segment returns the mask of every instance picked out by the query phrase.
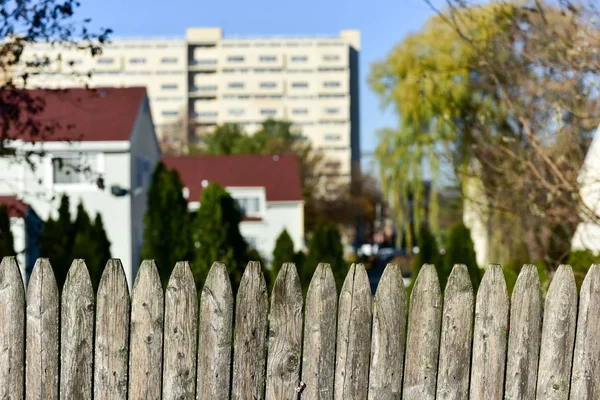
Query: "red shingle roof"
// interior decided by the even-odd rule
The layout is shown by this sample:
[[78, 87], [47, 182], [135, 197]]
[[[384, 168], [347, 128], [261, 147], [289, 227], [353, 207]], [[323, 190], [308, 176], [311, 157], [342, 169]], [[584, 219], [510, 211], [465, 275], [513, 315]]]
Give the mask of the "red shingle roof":
[[8, 135], [9, 139], [18, 139], [28, 142], [77, 141], [114, 141], [129, 140], [146, 91], [144, 87], [132, 87], [130, 88], [101, 88], [91, 89], [77, 88], [65, 89], [7, 90], [0, 92], [0, 122], [4, 115], [11, 115]]
[[8, 210], [9, 217], [16, 217], [20, 218], [24, 217], [27, 210], [28, 206], [19, 200], [14, 196], [0, 196], [0, 205], [6, 205]]
[[224, 187], [265, 187], [267, 201], [302, 201], [302, 191], [300, 177], [300, 166], [296, 154], [284, 154], [282, 155], [239, 155], [217, 156], [206, 155], [190, 156], [165, 156], [162, 161], [168, 169], [173, 169], [178, 171], [184, 186], [188, 188], [189, 192], [188, 201], [199, 201], [202, 190], [202, 181], [206, 180], [210, 183], [215, 182]]

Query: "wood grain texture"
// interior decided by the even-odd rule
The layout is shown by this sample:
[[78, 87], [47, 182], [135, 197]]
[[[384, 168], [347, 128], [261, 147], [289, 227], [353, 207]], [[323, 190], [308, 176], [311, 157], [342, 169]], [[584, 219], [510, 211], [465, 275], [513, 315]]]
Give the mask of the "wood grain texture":
[[535, 265], [524, 265], [518, 277], [512, 295], [510, 318], [510, 327], [508, 343], [507, 365], [505, 389], [505, 400], [526, 400], [535, 398], [537, 378], [537, 368], [541, 337], [542, 311], [542, 300], [538, 273]]
[[435, 265], [425, 264], [421, 269], [411, 292], [408, 322], [408, 331], [406, 349], [406, 356], [403, 386], [403, 399], [410, 400], [420, 400], [435, 399], [436, 391], [436, 383], [441, 327], [442, 304], [440, 287]]
[[366, 399], [368, 392], [368, 382], [370, 355], [372, 307], [372, 294], [366, 271], [363, 264], [353, 264], [349, 270], [341, 290], [338, 311], [338, 323], [336, 357], [334, 392], [334, 397], [341, 399]]
[[110, 259], [107, 263], [100, 280], [97, 295], [95, 344], [94, 385], [94, 399], [127, 400], [128, 376], [129, 335], [130, 315], [130, 297], [126, 278], [120, 259]]
[[302, 315], [303, 299], [299, 276], [293, 263], [284, 263], [278, 275], [273, 288], [269, 318], [269, 337], [266, 384], [266, 400], [282, 400], [293, 399], [297, 397], [296, 389], [300, 375], [300, 367], [302, 339]]
[[143, 261], [136, 277], [132, 290], [131, 311], [129, 367], [129, 399], [134, 400], [141, 400], [160, 399], [161, 395], [163, 343], [164, 297], [161, 281], [154, 261]]
[[195, 398], [196, 372], [197, 333], [198, 321], [198, 300], [194, 278], [187, 262], [178, 262], [173, 269], [166, 291], [165, 298], [163, 372], [163, 380], [162, 391], [164, 400], [190, 400]]
[[454, 266], [447, 283], [445, 290], [443, 309], [439, 359], [437, 382], [437, 399], [467, 399], [469, 395], [469, 384], [474, 312], [474, 299], [473, 288], [467, 267], [461, 264]]
[[235, 330], [233, 368], [232, 399], [237, 400], [260, 400], [264, 399], [265, 384], [267, 320], [268, 306], [268, 297], [266, 284], [259, 262], [250, 262], [247, 267], [242, 277], [236, 299]]
[[26, 399], [31, 400], [59, 399], [59, 292], [49, 259], [42, 258], [37, 260], [28, 283], [27, 294], [26, 333]]
[[232, 288], [225, 264], [216, 262], [212, 266], [208, 275], [201, 295], [200, 310], [200, 325], [198, 359], [197, 399], [210, 400], [224, 400], [229, 399], [230, 393], [231, 364], [233, 325], [233, 297]]
[[571, 399], [600, 399], [600, 274], [600, 265], [594, 263], [588, 271], [581, 288], [575, 347], [571, 383]]
[[470, 399], [494, 400], [502, 398], [504, 385], [509, 309], [508, 293], [503, 273], [501, 266], [492, 264], [487, 268], [478, 291], [476, 300], [470, 392]]
[[94, 295], [89, 273], [84, 261], [79, 259], [73, 261], [68, 273], [63, 287], [61, 303], [61, 341], [60, 394], [60, 399], [92, 399], [93, 363]]
[[569, 399], [570, 379], [574, 344], [577, 309], [577, 290], [572, 270], [570, 266], [561, 265], [555, 273], [547, 293], [542, 331], [541, 348], [538, 374], [537, 393], [537, 399]]
[[304, 339], [302, 369], [302, 381], [306, 386], [302, 393], [302, 399], [311, 400], [333, 400], [335, 361], [336, 330], [337, 312], [337, 294], [335, 280], [329, 264], [320, 263], [316, 269], [308, 288], [305, 311]]
[[22, 399], [24, 395], [25, 348], [25, 295], [24, 286], [19, 267], [15, 257], [4, 257], [0, 265], [0, 399]]
[[404, 359], [404, 352], [406, 325], [406, 292], [400, 267], [395, 264], [388, 264], [385, 269], [377, 288], [374, 300], [370, 366], [368, 398], [374, 400], [378, 399], [387, 400], [397, 399], [401, 396]]

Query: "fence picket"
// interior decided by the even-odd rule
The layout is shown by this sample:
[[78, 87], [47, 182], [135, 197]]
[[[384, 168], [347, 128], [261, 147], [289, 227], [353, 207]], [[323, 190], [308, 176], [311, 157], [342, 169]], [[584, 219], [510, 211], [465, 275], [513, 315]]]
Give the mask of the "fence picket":
[[436, 383], [441, 325], [441, 310], [442, 306], [440, 286], [435, 266], [430, 264], [423, 264], [411, 293], [409, 310], [405, 368], [403, 384], [403, 398], [407, 400], [421, 400], [434, 399], [436, 394]]
[[329, 264], [320, 263], [317, 268], [312, 278], [308, 289], [305, 310], [304, 340], [302, 368], [302, 380], [305, 387], [302, 393], [302, 399], [309, 400], [333, 400], [335, 361], [336, 324], [337, 314], [337, 296], [335, 280]]
[[49, 260], [44, 258], [37, 260], [28, 284], [26, 297], [27, 301], [26, 326], [26, 399], [34, 400], [58, 399], [59, 391], [58, 383], [59, 371], [59, 294], [57, 284]]
[[207, 277], [201, 296], [200, 309], [200, 323], [198, 363], [197, 399], [208, 400], [229, 399], [230, 393], [231, 363], [233, 324], [233, 295], [232, 288], [225, 264], [216, 261], [212, 266]]
[[498, 399], [502, 398], [504, 386], [505, 366], [509, 309], [508, 293], [503, 273], [501, 266], [492, 264], [487, 268], [477, 293], [476, 300], [471, 376], [470, 399]]
[[571, 398], [580, 399], [595, 399], [600, 397], [600, 380], [596, 378], [600, 375], [600, 331], [598, 321], [600, 321], [600, 265], [594, 263], [588, 271], [581, 288], [578, 320], [576, 332], [576, 338], [571, 381]]
[[60, 399], [92, 399], [93, 364], [94, 294], [87, 266], [83, 260], [78, 259], [73, 261], [68, 273], [63, 287], [61, 303], [61, 337], [60, 390]]
[[437, 384], [437, 399], [467, 399], [469, 395], [469, 386], [471, 351], [473, 333], [474, 301], [473, 286], [466, 266], [462, 264], [454, 266], [449, 277], [445, 290], [443, 309]]
[[20, 399], [24, 397], [25, 347], [25, 295], [23, 282], [17, 262], [15, 257], [4, 257], [0, 265], [0, 394], [1, 399]]
[[377, 288], [374, 300], [373, 315], [373, 331], [371, 345], [371, 360], [369, 378], [369, 399], [375, 400], [379, 399], [388, 400], [397, 399], [401, 396], [405, 338], [406, 316], [406, 292], [400, 267], [395, 264], [388, 264], [385, 269]]
[[538, 376], [537, 391], [537, 398], [544, 399], [569, 399], [570, 377], [574, 343], [577, 311], [577, 290], [572, 270], [570, 266], [561, 265], [555, 273], [547, 293], [542, 331], [541, 347]]
[[542, 302], [539, 277], [536, 267], [532, 265], [525, 265], [519, 275], [512, 293], [512, 306], [510, 312], [510, 325], [508, 345], [506, 379], [505, 390], [505, 399], [509, 400], [534, 399], [535, 393], [541, 335], [542, 313]]
[[198, 322], [198, 300], [194, 278], [187, 262], [178, 262], [173, 269], [166, 291], [165, 296], [163, 375], [163, 399], [168, 400], [183, 399], [190, 400], [195, 399], [196, 371], [197, 332]]
[[160, 399], [161, 389], [163, 344], [164, 295], [159, 275], [154, 261], [143, 261], [139, 270], [133, 286], [131, 304], [130, 348], [129, 361], [129, 398], [133, 400], [141, 400]]
[[259, 262], [250, 262], [244, 272], [238, 291], [236, 301], [235, 327], [232, 399], [237, 400], [247, 399], [260, 400], [264, 399], [265, 381], [265, 370], [266, 364], [265, 359], [266, 349], [268, 298], [266, 283]]
[[300, 373], [302, 318], [303, 299], [299, 276], [293, 263], [285, 263], [279, 272], [272, 291], [271, 306], [269, 317], [269, 337], [266, 384], [266, 400], [281, 400], [292, 399], [297, 396], [296, 388]]
[[334, 397], [341, 399], [363, 399], [367, 397], [370, 354], [372, 306], [372, 294], [367, 274], [363, 264], [353, 264], [348, 272], [341, 290], [338, 311], [338, 324], [335, 375], [334, 386]]

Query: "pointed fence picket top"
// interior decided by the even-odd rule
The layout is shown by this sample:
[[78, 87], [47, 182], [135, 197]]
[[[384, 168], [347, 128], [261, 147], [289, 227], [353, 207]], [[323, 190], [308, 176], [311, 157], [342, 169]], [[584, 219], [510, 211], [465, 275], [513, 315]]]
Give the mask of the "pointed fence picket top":
[[24, 397], [25, 347], [25, 295], [23, 282], [17, 262], [15, 257], [4, 257], [0, 265], [0, 399], [20, 399]]
[[285, 263], [279, 272], [273, 288], [271, 299], [271, 307], [269, 315], [269, 335], [267, 369], [266, 386], [266, 400], [281, 400], [292, 399], [297, 396], [296, 389], [300, 375], [302, 320], [302, 313], [303, 299], [299, 276], [293, 263]]
[[555, 273], [547, 293], [544, 314], [538, 375], [537, 392], [537, 398], [544, 399], [568, 399], [569, 395], [571, 369], [574, 343], [577, 311], [577, 290], [571, 266], [561, 265]]
[[405, 368], [403, 384], [403, 399], [410, 400], [424, 400], [435, 399], [436, 391], [436, 383], [439, 349], [441, 325], [441, 311], [442, 306], [440, 286], [435, 266], [430, 264], [423, 264], [411, 293], [409, 310]]
[[535, 398], [535, 393], [541, 336], [542, 314], [542, 300], [538, 273], [535, 265], [524, 265], [518, 277], [512, 295], [510, 318], [510, 327], [508, 345], [505, 391], [505, 399], [510, 400], [531, 399]]
[[235, 329], [233, 369], [232, 400], [238, 400], [247, 399], [260, 400], [264, 399], [266, 362], [265, 361], [266, 349], [268, 298], [266, 283], [259, 262], [249, 262], [242, 277], [239, 287], [236, 300]]
[[509, 309], [508, 293], [502, 269], [500, 265], [491, 264], [487, 269], [479, 287], [476, 299], [474, 331], [472, 357], [470, 399], [498, 399], [502, 398], [504, 387], [505, 366]]
[[79, 259], [73, 261], [68, 273], [62, 290], [61, 307], [61, 337], [60, 390], [60, 399], [88, 399], [92, 398], [94, 325], [94, 294], [87, 266], [83, 260]]
[[110, 259], [107, 263], [100, 280], [97, 295], [97, 301], [95, 342], [94, 399], [127, 399], [130, 309], [130, 301], [127, 280], [120, 260]]
[[50, 400], [59, 399], [59, 292], [52, 268], [48, 259], [43, 258], [37, 260], [31, 275], [27, 289], [26, 338], [26, 400]]
[[200, 305], [200, 316], [197, 383], [197, 400], [229, 400], [230, 394], [231, 363], [233, 324], [233, 295], [232, 288], [225, 263], [214, 262], [207, 277], [202, 291]]
[[319, 263], [309, 285], [306, 299], [304, 333], [304, 337], [301, 386], [303, 400], [333, 400], [335, 361], [336, 327], [337, 313], [337, 294], [335, 280], [329, 264]]
[[454, 266], [448, 279], [444, 294], [444, 298], [437, 383], [437, 399], [468, 399], [469, 389], [470, 366], [473, 330], [474, 295], [472, 283], [466, 266], [462, 264]]
[[363, 264], [352, 264], [341, 289], [338, 311], [338, 320], [334, 393], [335, 398], [352, 400], [353, 399], [366, 399], [368, 391], [368, 381], [370, 354], [372, 306], [372, 294], [367, 274]]
[[173, 270], [166, 289], [165, 298], [163, 371], [162, 398], [166, 400], [193, 399], [195, 395], [196, 375], [196, 363], [198, 316], [198, 300], [194, 278], [187, 262], [177, 262]]
[[600, 397], [600, 354], [600, 265], [594, 263], [588, 271], [581, 288], [575, 348], [571, 381], [571, 398], [578, 399], [596, 399]]
[[368, 398], [372, 400], [391, 400], [400, 398], [401, 394], [404, 357], [406, 318], [406, 292], [400, 267], [395, 264], [388, 264], [385, 269], [377, 288], [374, 300], [371, 348], [371, 360], [369, 378], [369, 389]]
[[160, 399], [162, 374], [163, 338], [164, 306], [164, 296], [161, 281], [154, 261], [143, 261], [139, 270], [133, 286], [131, 304], [131, 313], [129, 367], [129, 399], [138, 400]]

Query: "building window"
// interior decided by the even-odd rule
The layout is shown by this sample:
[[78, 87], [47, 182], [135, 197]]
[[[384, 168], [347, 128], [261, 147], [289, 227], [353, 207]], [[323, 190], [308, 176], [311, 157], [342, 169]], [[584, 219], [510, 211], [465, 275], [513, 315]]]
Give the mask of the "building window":
[[97, 168], [95, 155], [89, 158], [82, 155], [70, 155], [68, 156], [52, 158], [53, 184], [90, 183], [93, 181], [92, 175]]
[[215, 91], [217, 90], [217, 86], [215, 85], [203, 85], [199, 86], [196, 86], [194, 87], [196, 91]]
[[305, 62], [309, 59], [308, 58], [307, 56], [299, 55], [297, 56], [292, 56], [291, 59], [292, 62]]
[[151, 165], [149, 160], [145, 157], [141, 156], [136, 156], [135, 159], [136, 176], [135, 177], [135, 187], [140, 188], [147, 187], [149, 184], [152, 171]]
[[132, 64], [145, 64], [146, 62], [146, 58], [131, 58], [130, 60], [129, 58], [129, 63]]
[[341, 111], [340, 110], [339, 108], [325, 108], [325, 113], [330, 115], [337, 114]]
[[161, 63], [166, 64], [172, 64], [177, 63], [178, 59], [175, 57], [165, 57], [161, 59]]
[[323, 86], [326, 88], [337, 88], [341, 86], [341, 82], [337, 81], [327, 81], [323, 83]]
[[275, 88], [277, 86], [276, 82], [261, 82], [260, 85], [261, 88]]
[[297, 115], [304, 115], [308, 114], [308, 109], [304, 108], [305, 109], [294, 109], [292, 110], [292, 114]]
[[308, 86], [308, 82], [293, 82], [292, 85], [293, 88], [307, 88]]
[[277, 110], [275, 109], [261, 109], [260, 111], [261, 115], [265, 115], [272, 116], [277, 114]]
[[256, 215], [260, 212], [259, 201], [259, 197], [245, 197], [243, 198], [236, 198], [235, 200], [240, 208], [243, 215]]
[[263, 62], [275, 62], [277, 60], [276, 56], [260, 56], [260, 61]]
[[174, 90], [178, 89], [178, 85], [173, 83], [169, 84], [162, 84], [161, 87], [164, 90]]
[[244, 109], [239, 108], [235, 108], [233, 109], [229, 109], [229, 115], [236, 116], [240, 116], [244, 114]]
[[324, 61], [339, 61], [340, 57], [339, 55], [333, 55], [329, 54], [331, 55], [326, 55], [323, 57]]
[[341, 140], [341, 135], [332, 134], [328, 134], [324, 137], [326, 141], [337, 141]]
[[199, 117], [217, 117], [218, 113], [215, 111], [202, 111], [200, 112], [196, 112], [196, 116]]
[[114, 62], [114, 58], [110, 58], [102, 57], [104, 58], [99, 58], [97, 62], [99, 63], [97, 64], [112, 64]]
[[228, 59], [229, 62], [243, 62], [245, 59], [245, 57], [243, 56], [229, 56]]
[[229, 88], [232, 89], [241, 89], [245, 86], [243, 82], [230, 82], [228, 85]]
[[198, 60], [194, 60], [194, 63], [201, 65], [213, 65], [217, 64], [217, 60], [215, 59], [196, 59]]
[[178, 111], [166, 110], [167, 111], [162, 111], [162, 115], [165, 116], [170, 116], [168, 117], [177, 116], [179, 115], [179, 113]]
[[341, 98], [345, 97], [345, 94], [341, 93], [342, 94], [339, 93], [335, 94], [319, 94], [319, 98]]

